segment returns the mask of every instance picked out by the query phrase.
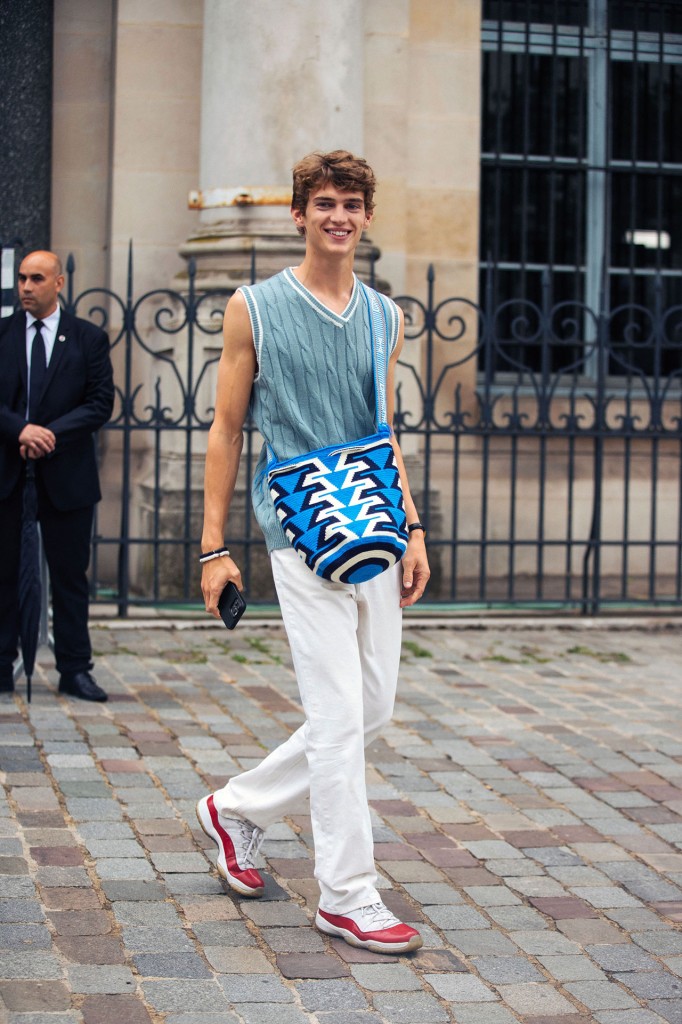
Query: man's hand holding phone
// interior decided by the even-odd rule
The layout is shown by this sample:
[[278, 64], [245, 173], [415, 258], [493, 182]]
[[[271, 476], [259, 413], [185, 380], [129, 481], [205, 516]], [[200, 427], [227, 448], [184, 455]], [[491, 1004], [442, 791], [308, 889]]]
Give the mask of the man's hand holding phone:
[[241, 574], [237, 565], [229, 555], [205, 561], [202, 567], [201, 587], [207, 612], [217, 619], [222, 617], [219, 605], [220, 599], [227, 600], [224, 596], [227, 587], [231, 582], [239, 595], [243, 587]]
[[223, 621], [228, 629], [234, 629], [234, 628], [246, 609], [246, 602], [242, 595], [234, 583], [230, 581], [225, 587], [218, 601], [218, 610]]

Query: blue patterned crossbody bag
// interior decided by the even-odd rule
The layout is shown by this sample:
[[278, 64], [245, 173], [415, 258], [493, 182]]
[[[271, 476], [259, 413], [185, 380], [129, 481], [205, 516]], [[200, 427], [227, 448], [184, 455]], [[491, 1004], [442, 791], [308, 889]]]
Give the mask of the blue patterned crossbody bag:
[[376, 406], [377, 432], [373, 435], [309, 452], [284, 461], [271, 457], [266, 469], [269, 488], [278, 518], [290, 543], [312, 571], [331, 582], [357, 583], [369, 580], [397, 563], [406, 551], [408, 537], [401, 484], [387, 420], [386, 387], [390, 354], [387, 333], [387, 320], [383, 297], [361, 285], [368, 307]]

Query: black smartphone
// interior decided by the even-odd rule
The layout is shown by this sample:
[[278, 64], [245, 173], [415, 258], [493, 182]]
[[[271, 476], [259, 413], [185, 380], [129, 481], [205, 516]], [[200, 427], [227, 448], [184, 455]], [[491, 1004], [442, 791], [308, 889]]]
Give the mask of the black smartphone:
[[228, 629], [234, 629], [236, 625], [246, 609], [247, 605], [242, 595], [234, 583], [230, 581], [225, 587], [218, 601], [218, 609], [222, 619]]

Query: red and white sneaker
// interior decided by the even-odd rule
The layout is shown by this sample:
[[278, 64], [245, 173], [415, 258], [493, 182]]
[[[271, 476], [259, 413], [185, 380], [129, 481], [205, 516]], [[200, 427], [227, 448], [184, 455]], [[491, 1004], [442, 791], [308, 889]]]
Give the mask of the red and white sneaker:
[[264, 831], [247, 820], [219, 815], [212, 794], [198, 801], [196, 812], [199, 823], [205, 834], [215, 841], [218, 847], [217, 869], [230, 887], [243, 896], [258, 897], [262, 895], [264, 890], [264, 880], [254, 866], [254, 861], [264, 837]]
[[419, 933], [413, 928], [401, 922], [386, 908], [381, 901], [341, 915], [333, 914], [318, 908], [315, 923], [319, 930], [329, 935], [340, 937], [352, 946], [364, 948], [376, 953], [394, 954], [414, 951], [423, 945], [423, 941]]

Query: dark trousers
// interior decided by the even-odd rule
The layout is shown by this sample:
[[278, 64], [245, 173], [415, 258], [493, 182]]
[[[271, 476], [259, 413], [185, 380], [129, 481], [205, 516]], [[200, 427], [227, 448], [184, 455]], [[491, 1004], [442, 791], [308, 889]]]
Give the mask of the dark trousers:
[[[61, 675], [90, 670], [92, 666], [88, 621], [89, 592], [87, 574], [90, 557], [91, 535], [94, 505], [64, 512], [56, 509], [38, 480], [38, 518], [50, 576], [56, 668]], [[0, 501], [0, 678], [8, 678], [12, 671], [12, 664], [18, 653], [18, 631], [19, 627], [18, 588], [22, 503], [24, 482], [23, 478], [8, 498]]]

